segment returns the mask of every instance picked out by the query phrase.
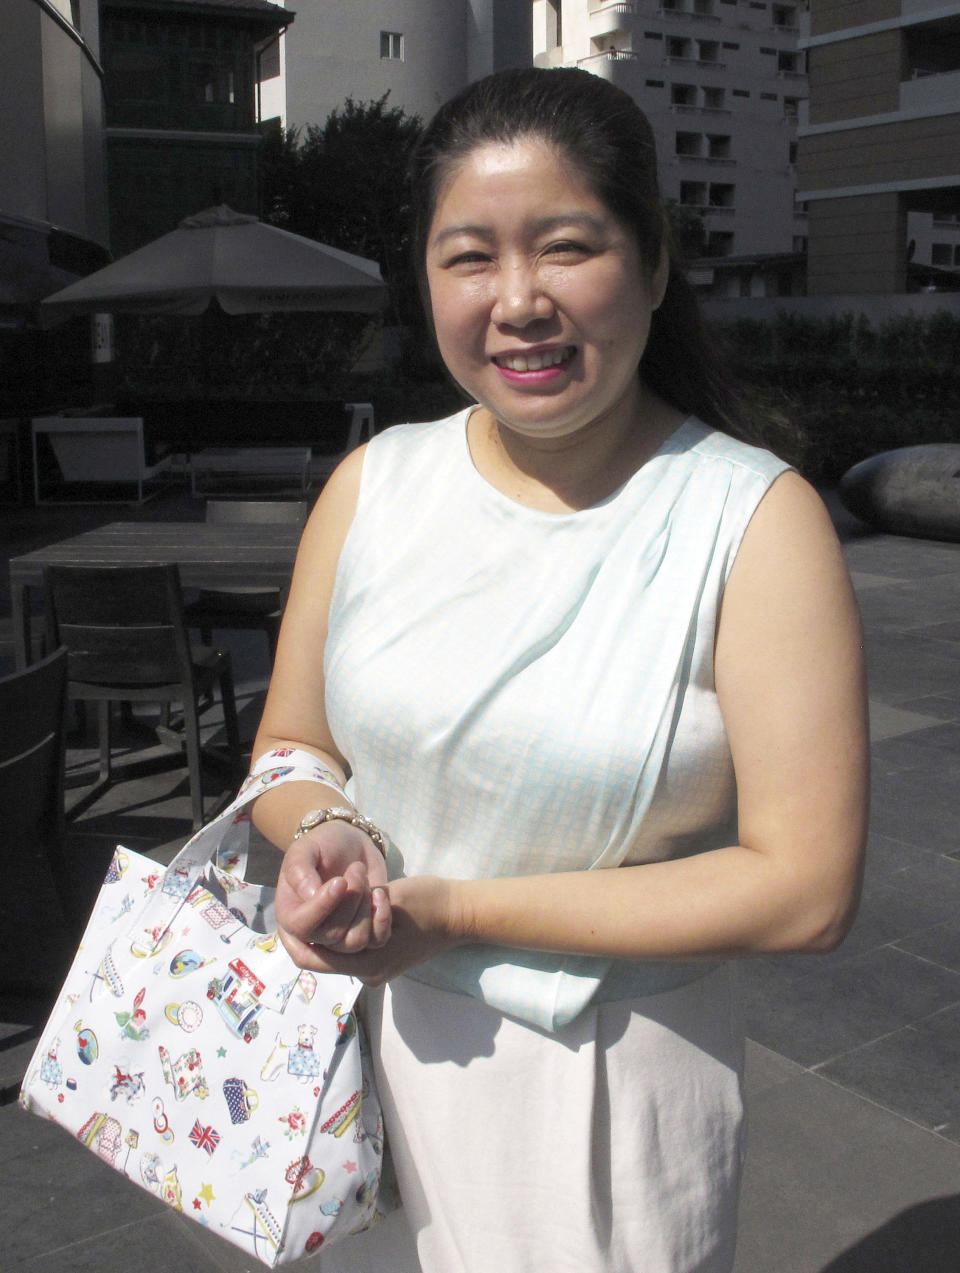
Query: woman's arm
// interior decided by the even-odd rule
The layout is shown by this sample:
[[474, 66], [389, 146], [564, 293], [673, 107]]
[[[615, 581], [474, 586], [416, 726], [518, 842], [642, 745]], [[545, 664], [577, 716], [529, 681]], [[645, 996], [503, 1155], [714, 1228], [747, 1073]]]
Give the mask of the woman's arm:
[[537, 949], [643, 959], [693, 958], [792, 950], [830, 950], [841, 940], [852, 921], [858, 899], [866, 823], [868, 750], [860, 623], [841, 552], [825, 509], [815, 493], [795, 474], [785, 474], [771, 487], [748, 527], [726, 588], [716, 645], [716, 685], [736, 773], [740, 819], [739, 844], [687, 858], [618, 869], [490, 880], [456, 881], [417, 877], [392, 883], [393, 937], [384, 949], [341, 958], [309, 946], [311, 914], [323, 915], [309, 900], [291, 900], [282, 917], [289, 949], [306, 967], [351, 971], [369, 981], [384, 980], [450, 946], [478, 942]]
[[[323, 488], [302, 536], [278, 643], [277, 655], [252, 755], [259, 757], [279, 747], [293, 746], [317, 756], [342, 784], [346, 764], [331, 736], [325, 710], [323, 655], [327, 632], [330, 602], [340, 553], [355, 512], [365, 448], [361, 447], [345, 459]], [[264, 792], [252, 805], [253, 823], [271, 842], [286, 851], [295, 846], [280, 879], [281, 899], [290, 888], [303, 890], [326, 906], [328, 913], [319, 934], [332, 949], [348, 950], [379, 945], [390, 935], [390, 909], [383, 856], [365, 833], [343, 821], [325, 823], [294, 842], [294, 835], [304, 815], [312, 809], [350, 806], [340, 787], [308, 781], [290, 782]], [[317, 852], [311, 870], [300, 865], [304, 855]]]

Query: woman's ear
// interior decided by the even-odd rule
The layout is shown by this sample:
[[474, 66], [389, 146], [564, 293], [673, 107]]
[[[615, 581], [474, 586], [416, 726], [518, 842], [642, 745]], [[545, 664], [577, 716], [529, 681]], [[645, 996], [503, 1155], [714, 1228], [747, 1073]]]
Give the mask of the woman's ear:
[[671, 264], [668, 240], [665, 233], [661, 240], [658, 262], [652, 274], [650, 282], [651, 296], [651, 304], [654, 311], [662, 304], [668, 284]]

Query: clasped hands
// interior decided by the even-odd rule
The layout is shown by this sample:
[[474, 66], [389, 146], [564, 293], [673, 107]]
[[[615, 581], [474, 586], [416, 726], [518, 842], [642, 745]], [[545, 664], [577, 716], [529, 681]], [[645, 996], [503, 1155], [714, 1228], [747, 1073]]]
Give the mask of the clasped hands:
[[385, 859], [365, 832], [345, 821], [330, 821], [303, 835], [288, 847], [279, 874], [275, 903], [279, 937], [299, 967], [318, 972], [348, 973], [371, 985], [380, 985], [405, 970], [456, 944], [451, 915], [452, 882], [429, 876], [400, 879], [388, 884]]

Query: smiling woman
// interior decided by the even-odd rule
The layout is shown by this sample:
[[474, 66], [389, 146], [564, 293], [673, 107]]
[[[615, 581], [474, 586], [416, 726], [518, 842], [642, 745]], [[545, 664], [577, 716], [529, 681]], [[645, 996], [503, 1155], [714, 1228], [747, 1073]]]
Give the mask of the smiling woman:
[[304, 969], [351, 972], [370, 986], [367, 1010], [386, 1125], [405, 1208], [381, 1228], [324, 1258], [324, 1271], [421, 1273], [730, 1273], [741, 1160], [743, 1042], [730, 961], [759, 952], [829, 950], [842, 939], [856, 907], [865, 822], [865, 718], [858, 620], [831, 523], [813, 492], [776, 457], [744, 442], [735, 404], [707, 354], [688, 282], [670, 255], [648, 122], [625, 94], [585, 71], [525, 70], [489, 76], [444, 106], [426, 130], [413, 162], [421, 285], [445, 365], [476, 403], [448, 420], [392, 428], [349, 456], [324, 489], [303, 537], [255, 753], [295, 748], [319, 758], [328, 777], [264, 793], [253, 808], [257, 825], [284, 853], [276, 898], [282, 941]]

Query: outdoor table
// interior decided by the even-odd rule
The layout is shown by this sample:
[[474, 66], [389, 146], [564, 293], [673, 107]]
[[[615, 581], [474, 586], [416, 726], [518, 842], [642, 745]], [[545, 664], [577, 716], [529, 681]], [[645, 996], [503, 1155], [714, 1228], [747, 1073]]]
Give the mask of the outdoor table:
[[44, 566], [59, 564], [84, 565], [178, 564], [183, 588], [282, 587], [290, 580], [301, 530], [291, 524], [223, 525], [200, 522], [179, 523], [142, 521], [111, 523], [9, 560], [13, 637], [17, 668], [27, 667], [31, 645], [30, 588], [41, 589]]
[[191, 494], [198, 497], [204, 478], [213, 477], [218, 483], [210, 493], [240, 493], [258, 484], [278, 484], [306, 497], [310, 484], [312, 452], [310, 447], [236, 447], [206, 448], [192, 454], [190, 458]]

